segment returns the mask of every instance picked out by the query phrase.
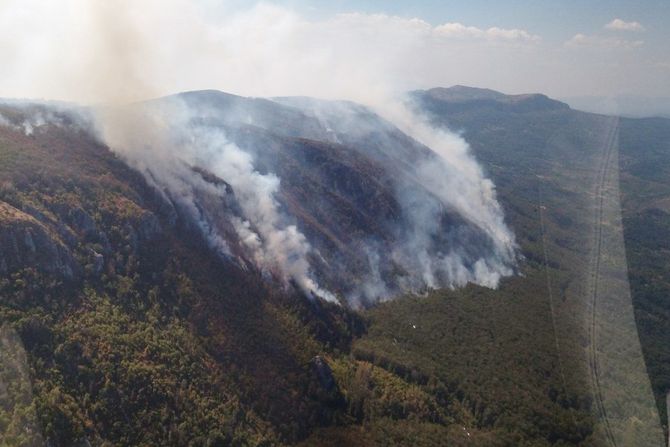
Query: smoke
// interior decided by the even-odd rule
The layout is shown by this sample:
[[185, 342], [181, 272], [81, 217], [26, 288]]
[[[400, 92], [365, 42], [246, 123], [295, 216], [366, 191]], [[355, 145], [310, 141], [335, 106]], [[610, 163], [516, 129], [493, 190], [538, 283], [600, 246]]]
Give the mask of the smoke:
[[[352, 100], [367, 105], [412, 138], [433, 150], [432, 155], [417, 160], [407, 178], [398, 180], [395, 191], [406, 219], [401, 237], [390, 257], [412, 274], [401, 287], [411, 290], [472, 282], [495, 287], [501, 276], [510, 274], [514, 259], [514, 237], [505, 225], [494, 187], [459, 136], [432, 128], [405, 103], [398, 93], [425, 84], [435, 49], [453, 53], [487, 42], [503, 49], [509, 46], [532, 48], [540, 39], [520, 30], [480, 30], [471, 27], [433, 26], [421, 20], [366, 14], [341, 14], [325, 20], [309, 20], [290, 10], [263, 2], [243, 10], [226, 3], [148, 0], [144, 1], [65, 0], [57, 4], [44, 0], [5, 0], [0, 15], [0, 54], [6, 62], [0, 94], [65, 99], [96, 105], [96, 128], [102, 139], [189, 217], [219, 254], [243, 266], [251, 263], [270, 274], [330, 300], [335, 297], [318, 285], [308, 259], [317, 254], [291, 217], [282, 210], [278, 198], [282, 180], [274, 173], [256, 170], [254, 153], [231, 142], [222, 129], [207, 126], [193, 109], [175, 99], [168, 105], [134, 103], [174, 92], [207, 88], [257, 96], [301, 95]], [[470, 243], [469, 235], [443, 234], [442, 216], [446, 211], [454, 212], [488, 236], [490, 256], [482, 256], [462, 245]], [[358, 294], [369, 301], [391, 293], [380, 270], [381, 252], [366, 246], [371, 276]], [[338, 129], [338, 136], [376, 134], [354, 120], [322, 123]], [[228, 218], [202, 204], [213, 198], [220, 200]], [[204, 168], [225, 182], [208, 181], [195, 168]], [[412, 195], [408, 185], [418, 183], [429, 195]], [[436, 239], [452, 250], [436, 251]], [[398, 146], [391, 139], [378, 145]]]
[[[280, 210], [276, 197], [281, 181], [274, 173], [263, 174], [255, 170], [253, 156], [228, 140], [222, 129], [201, 123], [203, 116], [176, 97], [167, 100], [119, 107], [105, 108], [98, 111], [98, 130], [103, 140], [132, 166], [144, 173], [151, 183], [192, 220], [205, 236], [211, 246], [226, 258], [246, 267], [249, 252], [251, 264], [271, 276], [277, 277], [287, 284], [292, 281], [306, 293], [312, 293], [331, 302], [335, 300], [334, 295], [320, 287], [313, 278], [307, 257], [312, 249], [306, 238]], [[213, 206], [206, 206], [207, 196], [212, 196], [220, 201]], [[205, 179], [202, 172], [216, 175], [215, 179]], [[232, 247], [238, 240], [243, 247], [240, 251]], [[216, 208], [224, 208], [225, 215], [216, 214]]]
[[[354, 147], [384, 166], [386, 171], [394, 173], [393, 184], [396, 199], [401, 209], [402, 218], [393, 228], [395, 241], [392, 248], [365, 240], [356, 244], [365, 252], [369, 266], [365, 281], [348, 294], [349, 301], [363, 304], [389, 298], [403, 292], [433, 288], [462, 286], [470, 282], [495, 288], [502, 277], [513, 273], [516, 245], [514, 235], [505, 224], [503, 212], [497, 200], [494, 185], [473, 157], [466, 142], [457, 135], [431, 127], [425, 118], [415, 112], [416, 106], [406, 101], [389, 100], [375, 108], [389, 121], [384, 120], [365, 108], [349, 103], [283, 98], [278, 101], [303, 109], [318, 119], [331, 140]], [[394, 276], [390, 271], [398, 269], [410, 274]], [[400, 131], [413, 138], [408, 140]]]
[[251, 252], [256, 265], [272, 270], [277, 269], [285, 280], [293, 279], [304, 292], [312, 293], [333, 302], [336, 298], [331, 293], [320, 288], [312, 278], [307, 257], [311, 248], [305, 236], [300, 232], [295, 224], [286, 224], [287, 218], [280, 211], [276, 196], [279, 191], [280, 179], [272, 173], [261, 174], [254, 167], [252, 156], [227, 140], [221, 130], [201, 127], [191, 134], [191, 143], [195, 148], [195, 159], [193, 164], [206, 166], [215, 174], [229, 183], [232, 187], [244, 217], [234, 217], [233, 224], [239, 238]]
[[62, 0], [57, 3], [46, 0], [2, 0], [0, 11], [0, 53], [3, 63], [0, 96], [54, 98], [80, 102], [126, 102], [188, 90], [213, 88], [248, 96], [304, 95], [335, 99], [348, 99], [370, 105], [394, 92], [466, 80], [493, 87], [501, 87], [479, 77], [481, 73], [498, 72], [496, 77], [518, 75], [499, 70], [501, 60], [512, 64], [525, 55], [537, 54], [539, 38], [523, 30], [494, 28], [485, 30], [450, 23], [434, 26], [421, 19], [411, 19], [378, 14], [346, 13], [319, 20], [309, 19], [290, 9], [263, 2], [241, 8], [237, 1], [132, 0]]
[[493, 257], [477, 259], [472, 269], [463, 269], [462, 255], [455, 252], [428, 256], [432, 242], [432, 238], [441, 228], [433, 226], [428, 228], [424, 227], [438, 221], [442, 209], [438, 206], [424, 206], [412, 213], [412, 225], [415, 230], [415, 242], [411, 247], [414, 252], [418, 252], [420, 258], [427, 258], [428, 267], [424, 271], [424, 280], [429, 287], [437, 287], [441, 283], [435, 281], [436, 273], [445, 272], [453, 285], [464, 285], [469, 281], [496, 288], [501, 277], [511, 274], [516, 245], [514, 235], [504, 223], [504, 215], [495, 194], [495, 187], [492, 181], [484, 176], [483, 170], [473, 157], [467, 144], [462, 138], [442, 130], [433, 128], [421, 117], [409, 113], [407, 108], [399, 109], [403, 116], [392, 120], [403, 124], [402, 130], [433, 150], [439, 156], [425, 160], [417, 165], [416, 176], [427, 190], [438, 199], [439, 204], [455, 210], [468, 221], [483, 231], [493, 243]]
[[7, 127], [20, 132], [27, 136], [32, 136], [36, 133], [46, 131], [52, 126], [63, 128], [75, 129], [79, 131], [89, 131], [93, 125], [92, 117], [85, 109], [69, 104], [58, 102], [29, 102], [18, 100], [12, 100], [2, 99], [0, 103], [0, 126]]

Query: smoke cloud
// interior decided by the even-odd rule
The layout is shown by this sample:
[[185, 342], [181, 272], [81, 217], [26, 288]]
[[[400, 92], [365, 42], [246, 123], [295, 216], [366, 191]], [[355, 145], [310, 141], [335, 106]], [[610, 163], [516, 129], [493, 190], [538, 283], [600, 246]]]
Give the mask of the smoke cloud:
[[[363, 14], [342, 14], [326, 20], [310, 21], [287, 9], [262, 2], [246, 11], [208, 2], [194, 3], [183, 0], [143, 1], [65, 0], [57, 4], [44, 0], [4, 0], [0, 21], [0, 53], [5, 56], [4, 90], [18, 95], [72, 100], [94, 105], [97, 131], [106, 144], [146, 176], [147, 180], [190, 217], [216, 251], [244, 267], [250, 261], [263, 271], [331, 301], [336, 297], [319, 285], [308, 260], [317, 253], [292, 218], [282, 208], [278, 198], [282, 180], [274, 173], [257, 170], [253, 151], [233, 143], [222, 129], [204, 125], [198, 111], [177, 100], [140, 104], [136, 102], [180, 91], [210, 88], [254, 96], [299, 95], [351, 100], [366, 105], [405, 133], [434, 152], [416, 163], [410, 177], [426, 191], [431, 200], [420, 199], [399, 179], [395, 192], [406, 220], [401, 239], [390, 256], [412, 273], [399, 288], [408, 290], [475, 283], [495, 287], [501, 277], [513, 273], [515, 241], [505, 224], [492, 182], [486, 178], [462, 137], [434, 128], [409, 108], [399, 93], [425, 83], [424, 72], [410, 68], [424, 66], [430, 52], [455, 40], [461, 48], [484, 42], [495, 45], [533, 48], [540, 39], [524, 30], [482, 29], [446, 24], [435, 28], [422, 20]], [[435, 251], [435, 240], [442, 238], [440, 220], [446, 209], [455, 212], [486, 235], [490, 243], [490, 255], [477, 257], [465, 248]], [[354, 301], [384, 298], [397, 289], [389, 289], [379, 270], [380, 252], [371, 245], [364, 248], [370, 265], [368, 279], [351, 297]], [[354, 120], [324, 118], [316, 105], [310, 110], [326, 129], [336, 128], [338, 135], [374, 135], [372, 131]], [[224, 219], [202, 204], [206, 197], [220, 198], [228, 217]], [[206, 169], [224, 182], [205, 180], [200, 169]], [[393, 148], [398, 142], [379, 142]], [[459, 247], [453, 240], [443, 246]]]
[[[496, 288], [501, 277], [512, 274], [515, 261], [515, 238], [504, 222], [503, 212], [496, 198], [494, 185], [484, 174], [465, 141], [457, 135], [430, 126], [425, 118], [413, 111], [417, 107], [391, 97], [375, 107], [388, 121], [355, 104], [287, 98], [280, 101], [306, 110], [319, 120], [332, 141], [350, 145], [383, 165], [388, 172], [395, 172], [394, 192], [404, 218], [394, 227], [395, 241], [393, 249], [368, 241], [361, 241], [357, 246], [364, 250], [369, 266], [366, 280], [348, 295], [350, 301], [363, 304], [391, 297], [399, 293], [430, 288], [462, 286], [470, 282]], [[410, 274], [392, 278], [384, 273], [397, 267]], [[408, 142], [398, 130], [413, 138]], [[444, 223], [445, 216], [451, 216], [450, 222]], [[421, 148], [430, 148], [426, 154]]]
[[[281, 212], [276, 198], [281, 180], [272, 173], [262, 174], [255, 169], [252, 155], [228, 140], [222, 130], [198, 123], [202, 116], [197, 114], [176, 96], [165, 101], [107, 108], [98, 111], [98, 130], [103, 140], [134, 167], [144, 173], [152, 184], [192, 219], [214, 249], [228, 259], [245, 268], [246, 260], [229, 242], [239, 240], [253, 260], [253, 265], [287, 283], [292, 280], [304, 291], [334, 302], [335, 296], [320, 287], [313, 278], [307, 257], [311, 247], [304, 235]], [[225, 207], [226, 217], [213, 215], [210, 208], [204, 205], [206, 194], [221, 200], [215, 207]], [[202, 172], [214, 174], [217, 178], [214, 182], [203, 177]]]

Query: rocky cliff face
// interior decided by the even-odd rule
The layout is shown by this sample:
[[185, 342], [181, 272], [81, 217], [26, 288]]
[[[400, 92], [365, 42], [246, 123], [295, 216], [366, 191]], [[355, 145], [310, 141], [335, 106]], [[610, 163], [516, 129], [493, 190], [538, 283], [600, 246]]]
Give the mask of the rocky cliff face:
[[42, 223], [30, 215], [4, 202], [0, 202], [0, 274], [5, 275], [26, 268], [35, 268], [46, 273], [57, 275], [70, 280], [74, 279], [79, 271], [79, 267], [74, 261], [71, 250], [65, 245], [59, 236]]
[[152, 194], [140, 177], [129, 171], [104, 148], [98, 144], [74, 117], [64, 112], [51, 112], [50, 118], [41, 119], [27, 131], [23, 124], [35, 119], [36, 106], [1, 111], [12, 118], [12, 124], [0, 126], [0, 156], [3, 160], [0, 170], [0, 273], [6, 278], [24, 278], [24, 282], [32, 282], [37, 274], [57, 283], [80, 284], [88, 278], [99, 278], [103, 275], [123, 270], [123, 264], [130, 257], [138, 257], [142, 245], [147, 245], [161, 236], [162, 226], [156, 214], [147, 207], [146, 199], [137, 195], [147, 193], [150, 201]]

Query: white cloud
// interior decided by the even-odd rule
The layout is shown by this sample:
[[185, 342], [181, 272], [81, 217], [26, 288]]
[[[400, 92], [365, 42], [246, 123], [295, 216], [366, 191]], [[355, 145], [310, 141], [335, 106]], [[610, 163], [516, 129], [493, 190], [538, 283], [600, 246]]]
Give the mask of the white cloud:
[[645, 31], [645, 29], [639, 22], [635, 21], [627, 22], [619, 18], [615, 18], [614, 20], [605, 25], [605, 29], [616, 31], [631, 31], [638, 32]]
[[[419, 18], [408, 18], [382, 14], [353, 13], [341, 14], [318, 20], [307, 18], [290, 9], [268, 3], [260, 3], [249, 8], [223, 14], [214, 7], [184, 0], [148, 0], [141, 2], [120, 0], [121, 7], [112, 7], [102, 0], [64, 0], [59, 9], [46, 0], [7, 0], [0, 14], [0, 53], [0, 60], [7, 61], [0, 84], [0, 96], [46, 97], [88, 102], [129, 101], [187, 90], [210, 88], [254, 96], [281, 95], [306, 95], [364, 101], [374, 95], [386, 97], [389, 91], [468, 82], [500, 86], [476, 79], [480, 74], [495, 71], [496, 60], [510, 60], [523, 51], [537, 47], [540, 37], [521, 29], [494, 27], [484, 29], [454, 22], [435, 26]], [[132, 24], [127, 31], [119, 23]], [[109, 79], [118, 80], [116, 85], [110, 86]]]
[[642, 46], [645, 42], [641, 40], [631, 40], [612, 37], [606, 37], [594, 35], [587, 35], [579, 33], [574, 36], [564, 44], [568, 47], [579, 48], [615, 49], [630, 49]]
[[[230, 1], [148, 0], [117, 0], [112, 7], [106, 0], [62, 0], [57, 3], [47, 0], [0, 0], [0, 59], [3, 63], [0, 75], [0, 97], [41, 97], [89, 102], [134, 100], [181, 91], [210, 88], [251, 96], [298, 95], [351, 99], [366, 102], [389, 92], [461, 84], [487, 87], [508, 92], [540, 91], [555, 95], [593, 94], [592, 88], [606, 88], [599, 80], [605, 58], [622, 57], [621, 52], [605, 51], [581, 61], [578, 80], [568, 81], [575, 71], [574, 54], [567, 55], [560, 47], [523, 28], [479, 27], [464, 23], [448, 22], [434, 26], [424, 20], [383, 14], [349, 13], [317, 19], [269, 2], [233, 9]], [[667, 92], [666, 71], [638, 59], [627, 65], [636, 73], [606, 72], [617, 79], [605, 85], [612, 89], [625, 88], [635, 77], [642, 90]], [[577, 36], [565, 47], [628, 48], [642, 45], [642, 41], [614, 36]], [[118, 23], [133, 23], [128, 31], [119, 27]], [[641, 53], [628, 51], [626, 58]], [[120, 82], [110, 87], [109, 78]], [[105, 57], [112, 52], [120, 57]]]
[[539, 36], [531, 34], [527, 31], [522, 29], [507, 29], [496, 27], [492, 27], [487, 29], [483, 29], [472, 26], [468, 26], [455, 22], [451, 22], [435, 27], [433, 31], [435, 35], [446, 38], [469, 39], [481, 39], [490, 41], [513, 42], [521, 43], [522, 42], [538, 42], [542, 39]]

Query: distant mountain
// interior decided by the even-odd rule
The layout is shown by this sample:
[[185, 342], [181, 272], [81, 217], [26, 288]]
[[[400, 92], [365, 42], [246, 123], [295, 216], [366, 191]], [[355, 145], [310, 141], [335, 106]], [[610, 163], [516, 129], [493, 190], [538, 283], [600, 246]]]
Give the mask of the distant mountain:
[[492, 101], [505, 100], [506, 96], [502, 93], [489, 89], [471, 87], [459, 85], [448, 87], [449, 88], [439, 87], [433, 88], [426, 91], [426, 94], [435, 99], [448, 102], [467, 102], [485, 100]]
[[475, 88], [457, 85], [453, 87], [445, 88], [435, 88], [423, 91], [410, 92], [412, 97], [420, 97], [422, 101], [422, 107], [433, 108], [443, 108], [447, 110], [459, 110], [488, 108], [506, 112], [523, 113], [537, 112], [548, 110], [560, 110], [570, 108], [567, 104], [549, 98], [542, 94], [528, 94], [508, 95], [488, 89]]

